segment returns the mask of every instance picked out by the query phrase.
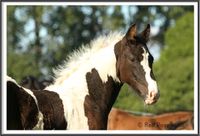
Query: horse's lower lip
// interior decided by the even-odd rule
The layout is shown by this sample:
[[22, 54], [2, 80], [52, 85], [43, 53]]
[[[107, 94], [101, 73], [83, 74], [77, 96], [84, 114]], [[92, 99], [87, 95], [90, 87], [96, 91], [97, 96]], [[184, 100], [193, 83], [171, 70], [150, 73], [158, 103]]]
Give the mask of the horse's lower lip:
[[156, 103], [157, 101], [158, 100], [147, 99], [145, 100], [144, 101], [146, 105], [150, 105]]

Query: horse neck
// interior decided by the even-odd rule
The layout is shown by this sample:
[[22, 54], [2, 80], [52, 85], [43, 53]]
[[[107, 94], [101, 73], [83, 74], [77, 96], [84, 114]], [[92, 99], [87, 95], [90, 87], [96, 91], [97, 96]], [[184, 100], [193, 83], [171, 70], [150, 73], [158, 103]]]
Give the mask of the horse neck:
[[[64, 106], [66, 110], [66, 118], [68, 122], [69, 129], [72, 128], [87, 128], [86, 124], [89, 124], [89, 129], [102, 129], [102, 128], [106, 129], [108, 114], [114, 102], [117, 97], [121, 85], [116, 75], [116, 60], [114, 52], [114, 44], [120, 39], [115, 39], [112, 43], [108, 42], [104, 42], [104, 44], [110, 43], [110, 46], [103, 46], [95, 51], [95, 49], [87, 50], [87, 52], [80, 54], [74, 58], [67, 63], [65, 65], [62, 69], [58, 70], [57, 77], [54, 84], [46, 88], [46, 90], [50, 90], [58, 92], [61, 98], [64, 102]], [[77, 127], [77, 121], [78, 117], [76, 116], [81, 116], [79, 120], [79, 124]], [[93, 72], [92, 69], [94, 69], [98, 72]], [[71, 111], [75, 111], [72, 115]], [[87, 116], [87, 119], [84, 117]]]
[[[69, 91], [78, 92], [78, 93], [86, 91], [87, 94], [86, 75], [86, 74], [94, 68], [97, 70], [100, 77], [103, 82], [105, 82], [108, 80], [108, 76], [111, 76], [114, 80], [119, 81], [119, 80], [116, 74], [116, 60], [114, 52], [114, 45], [112, 45], [98, 50], [98, 52], [86, 53], [82, 56], [82, 59], [78, 59], [78, 60], [79, 61], [75, 62], [70, 61], [69, 63], [65, 64], [64, 69], [60, 70], [59, 69], [59, 73], [57, 77], [53, 86], [64, 86], [61, 88], [65, 88], [65, 91]], [[78, 82], [78, 87], [77, 85]]]
[[55, 70], [54, 71], [56, 77], [55, 80], [55, 84], [62, 84], [63, 82], [71, 77], [79, 71], [83, 72], [79, 72], [79, 77], [83, 79], [84, 78], [80, 76], [81, 74], [85, 75], [88, 72], [93, 68], [97, 69], [102, 79], [103, 80], [107, 80], [107, 74], [112, 76], [115, 79], [117, 79], [116, 75], [115, 64], [116, 63], [114, 51], [114, 45], [120, 40], [121, 40], [124, 35], [120, 32], [111, 32], [111, 33], [105, 36], [101, 36], [94, 40], [88, 45], [90, 46], [82, 46], [81, 48], [70, 55], [69, 56], [67, 62], [59, 67]]

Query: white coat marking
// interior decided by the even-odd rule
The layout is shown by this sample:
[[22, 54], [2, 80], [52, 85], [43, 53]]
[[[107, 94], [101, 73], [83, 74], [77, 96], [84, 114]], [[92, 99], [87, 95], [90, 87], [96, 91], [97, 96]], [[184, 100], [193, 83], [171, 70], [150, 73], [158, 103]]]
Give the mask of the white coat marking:
[[145, 72], [145, 78], [148, 84], [148, 93], [149, 95], [151, 91], [156, 91], [154, 92], [158, 93], [158, 90], [156, 81], [151, 78], [150, 73], [151, 70], [149, 66], [149, 61], [148, 60], [149, 54], [143, 47], [144, 53], [142, 54], [143, 56], [143, 60], [141, 61], [141, 65], [142, 65]]

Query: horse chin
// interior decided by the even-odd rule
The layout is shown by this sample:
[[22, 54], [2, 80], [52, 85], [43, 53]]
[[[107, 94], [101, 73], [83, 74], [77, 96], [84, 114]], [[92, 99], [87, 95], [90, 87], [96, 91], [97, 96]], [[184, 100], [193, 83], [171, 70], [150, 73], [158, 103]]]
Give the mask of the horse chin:
[[138, 83], [138, 86], [136, 87], [132, 85], [131, 87], [131, 84], [127, 84], [129, 85], [129, 89], [130, 88], [135, 92], [136, 92], [137, 95], [145, 101], [143, 102], [147, 105], [151, 105], [155, 103], [156, 103], [158, 98], [154, 99], [151, 99], [146, 92], [148, 92], [146, 88], [146, 87], [143, 86]]
[[143, 102], [147, 105], [151, 105], [154, 104], [158, 101], [159, 97], [159, 93], [156, 97], [150, 97], [149, 94], [145, 93], [149, 91], [143, 91], [145, 90], [144, 86], [142, 89], [135, 89], [137, 88], [134, 89], [138, 95], [140, 97], [145, 101]]
[[156, 103], [158, 101], [154, 99], [155, 100], [151, 99], [148, 99], [148, 98], [144, 100], [145, 104], [147, 105], [151, 105]]

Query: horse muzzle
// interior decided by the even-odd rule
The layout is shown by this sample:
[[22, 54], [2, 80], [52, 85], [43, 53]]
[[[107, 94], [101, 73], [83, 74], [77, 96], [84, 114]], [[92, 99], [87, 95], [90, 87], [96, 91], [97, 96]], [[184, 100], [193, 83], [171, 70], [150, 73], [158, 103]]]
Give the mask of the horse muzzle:
[[156, 103], [158, 100], [160, 95], [159, 92], [153, 91], [151, 91], [146, 97], [144, 101], [146, 105], [150, 105]]

